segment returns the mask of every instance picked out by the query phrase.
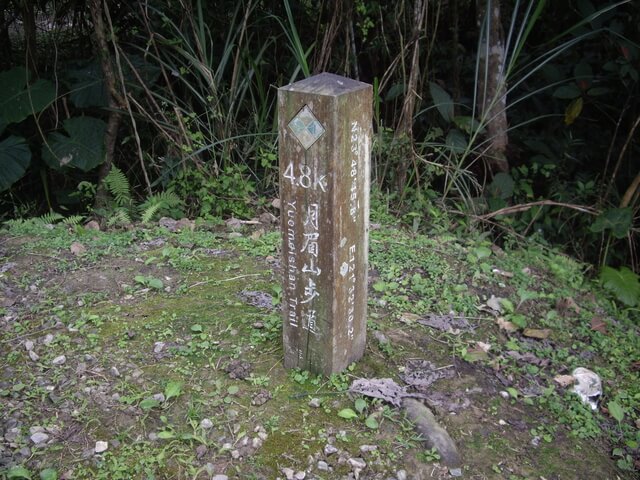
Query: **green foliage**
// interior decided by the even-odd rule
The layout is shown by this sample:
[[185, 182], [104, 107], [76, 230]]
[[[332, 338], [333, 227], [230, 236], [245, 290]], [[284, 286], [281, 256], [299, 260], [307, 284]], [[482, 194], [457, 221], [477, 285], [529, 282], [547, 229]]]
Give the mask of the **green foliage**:
[[2, 165], [2, 169], [0, 169], [0, 192], [6, 190], [23, 176], [29, 165], [31, 160], [31, 152], [24, 138], [14, 136], [10, 136], [0, 142], [0, 165]]
[[43, 153], [43, 158], [51, 168], [58, 169], [69, 167], [74, 167], [86, 172], [91, 170], [104, 161], [105, 152], [104, 143], [104, 135], [106, 128], [106, 123], [101, 119], [89, 117], [78, 117], [65, 120], [63, 124], [68, 136], [55, 132], [49, 135], [47, 143]]
[[24, 467], [20, 466], [15, 466], [10, 468], [6, 475], [8, 480], [16, 479], [27, 480], [32, 480], [31, 472]]
[[621, 239], [626, 237], [633, 223], [633, 212], [631, 207], [627, 207], [625, 208], [617, 208], [605, 210], [604, 212], [597, 217], [590, 227], [590, 230], [595, 233], [599, 233], [609, 229], [615, 238]]
[[0, 72], [0, 135], [9, 124], [21, 122], [30, 116], [39, 113], [55, 100], [56, 92], [54, 85], [47, 80], [39, 79], [29, 84], [29, 74], [24, 67], [16, 67], [8, 71]]
[[194, 168], [186, 169], [179, 173], [169, 186], [180, 198], [184, 198], [190, 216], [198, 216], [204, 218], [231, 216], [242, 218], [250, 218], [254, 212], [251, 206], [251, 198], [255, 190], [254, 183], [248, 178], [246, 165], [229, 165], [217, 176], [211, 175]]
[[618, 269], [606, 266], [602, 268], [600, 275], [600, 280], [605, 288], [613, 293], [617, 299], [626, 305], [632, 307], [640, 304], [640, 277], [632, 271], [626, 267], [622, 267]]
[[154, 218], [165, 215], [172, 217], [180, 216], [181, 212], [182, 201], [173, 191], [165, 191], [153, 195], [148, 198], [138, 207], [141, 212], [141, 223], [150, 223]]
[[429, 82], [429, 89], [435, 106], [445, 122], [449, 123], [454, 120], [454, 105], [451, 97], [444, 89], [434, 82]]
[[122, 207], [130, 207], [132, 203], [132, 199], [131, 195], [129, 182], [126, 176], [119, 168], [114, 165], [105, 178], [104, 181], [107, 188], [113, 197], [117, 206]]
[[[29, 73], [22, 67], [16, 67], [10, 70], [0, 73], [0, 136], [10, 124], [21, 122], [31, 116], [40, 112], [55, 100], [56, 90], [52, 83], [42, 79], [37, 80], [29, 85]], [[0, 192], [6, 190], [23, 176], [30, 164], [31, 154], [27, 141], [22, 137], [12, 135], [0, 142]]]

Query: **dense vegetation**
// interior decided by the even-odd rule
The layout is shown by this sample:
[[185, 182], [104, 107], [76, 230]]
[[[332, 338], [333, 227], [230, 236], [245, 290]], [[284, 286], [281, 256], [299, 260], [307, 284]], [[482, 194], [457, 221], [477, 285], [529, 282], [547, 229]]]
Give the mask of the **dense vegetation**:
[[213, 1], [197, 0], [120, 2], [108, 1], [36, 1], [2, 0], [0, 23], [0, 206], [3, 219], [40, 215], [50, 212], [98, 217], [110, 225], [162, 215], [201, 217], [250, 217], [277, 193], [276, 87], [327, 70], [374, 84], [375, 144], [372, 173], [376, 199], [392, 206], [393, 213], [418, 230], [430, 222], [437, 211], [464, 217], [466, 227], [488, 229], [498, 239], [506, 232], [566, 247], [570, 252], [601, 267], [606, 280], [615, 277], [636, 286], [639, 263], [636, 248], [640, 202], [638, 65], [640, 8], [635, 2], [545, 1], [428, 2], [423, 0], [379, 1]]

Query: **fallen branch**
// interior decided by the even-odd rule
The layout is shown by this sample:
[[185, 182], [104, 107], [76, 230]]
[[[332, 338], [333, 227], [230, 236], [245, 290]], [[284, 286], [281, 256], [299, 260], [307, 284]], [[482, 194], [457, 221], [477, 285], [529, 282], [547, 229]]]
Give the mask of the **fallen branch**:
[[507, 215], [522, 212], [538, 206], [558, 206], [575, 210], [592, 215], [598, 215], [600, 212], [594, 208], [585, 206], [565, 203], [552, 201], [553, 200], [543, 200], [524, 204], [520, 204], [507, 207], [491, 212], [487, 214], [476, 217], [481, 220], [485, 220], [502, 215]]

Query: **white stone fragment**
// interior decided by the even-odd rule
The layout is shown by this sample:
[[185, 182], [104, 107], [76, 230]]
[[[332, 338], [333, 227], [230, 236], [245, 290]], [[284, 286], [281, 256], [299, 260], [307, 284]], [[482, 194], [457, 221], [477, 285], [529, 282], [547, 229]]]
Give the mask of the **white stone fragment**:
[[57, 366], [62, 365], [66, 362], [66, 356], [64, 355], [60, 355], [52, 360], [52, 364]]
[[293, 469], [284, 467], [286, 468], [282, 468], [282, 472], [285, 476], [287, 480], [293, 480], [294, 478], [294, 473], [295, 473]]
[[208, 418], [204, 418], [200, 423], [200, 427], [203, 429], [208, 430], [212, 428], [213, 426], [213, 422]]
[[330, 444], [326, 444], [328, 445], [325, 445], [324, 450], [325, 455], [329, 456], [330, 455], [334, 454], [339, 451], [338, 450], [336, 447]]
[[97, 455], [104, 452], [109, 449], [108, 448], [108, 442], [104, 441], [96, 441], [94, 451]]
[[36, 445], [39, 445], [45, 443], [49, 440], [49, 435], [43, 432], [37, 432], [30, 436], [31, 441]]
[[362, 458], [356, 457], [354, 458], [350, 458], [348, 461], [349, 465], [355, 470], [358, 469], [360, 470], [365, 468], [367, 464], [366, 463]]

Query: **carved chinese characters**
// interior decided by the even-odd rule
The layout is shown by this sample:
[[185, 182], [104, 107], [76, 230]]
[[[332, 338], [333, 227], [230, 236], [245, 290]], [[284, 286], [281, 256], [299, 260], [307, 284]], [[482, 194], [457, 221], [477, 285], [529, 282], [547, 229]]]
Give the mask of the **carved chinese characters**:
[[372, 89], [369, 85], [332, 74], [323, 74], [280, 88], [279, 93], [279, 141], [281, 220], [283, 239], [283, 332], [286, 367], [303, 369], [326, 374], [340, 371], [361, 357], [365, 347], [369, 194], [369, 166], [370, 158]]

